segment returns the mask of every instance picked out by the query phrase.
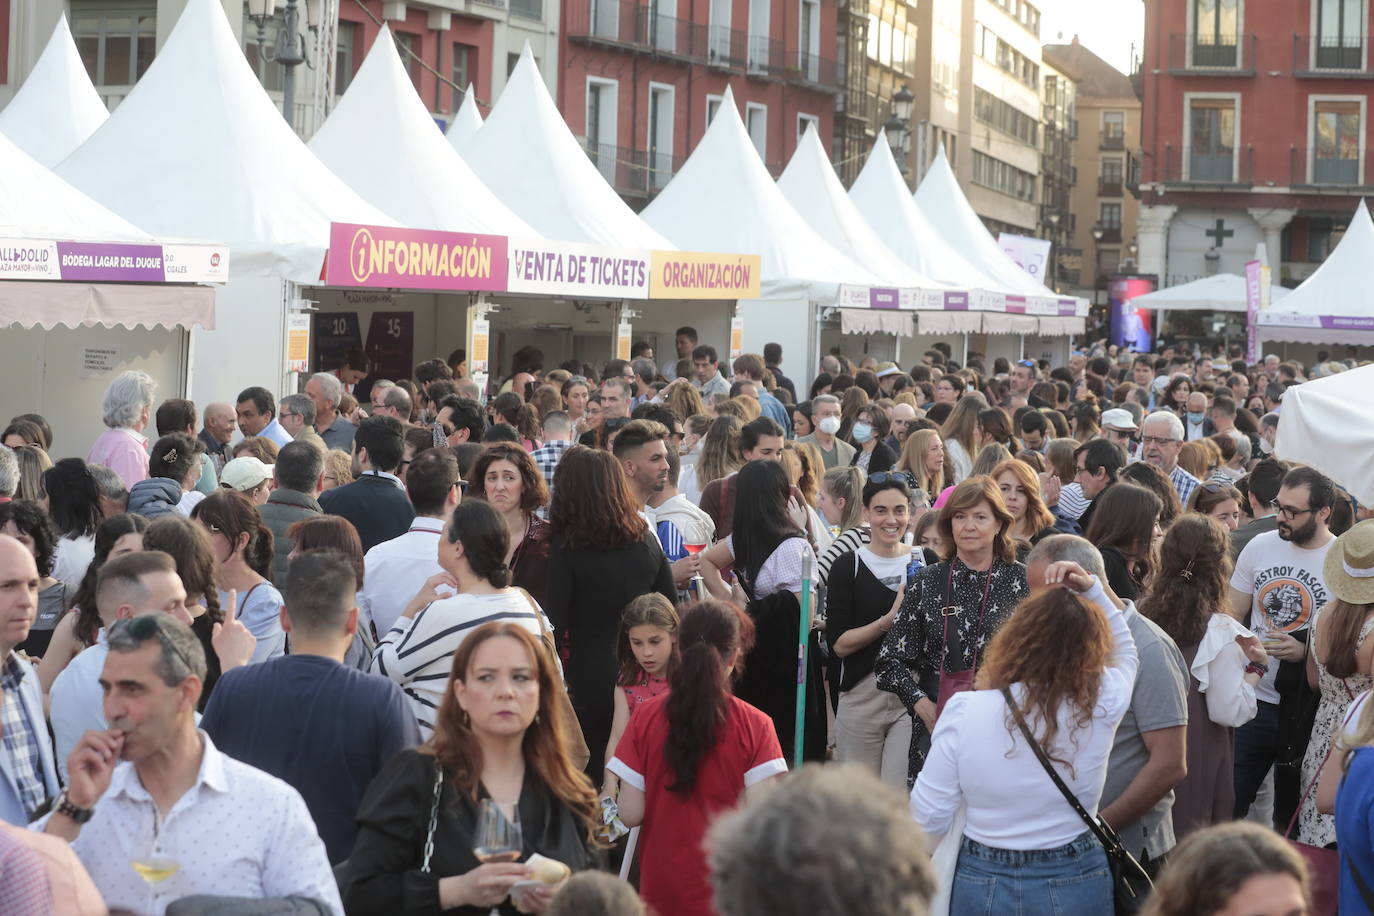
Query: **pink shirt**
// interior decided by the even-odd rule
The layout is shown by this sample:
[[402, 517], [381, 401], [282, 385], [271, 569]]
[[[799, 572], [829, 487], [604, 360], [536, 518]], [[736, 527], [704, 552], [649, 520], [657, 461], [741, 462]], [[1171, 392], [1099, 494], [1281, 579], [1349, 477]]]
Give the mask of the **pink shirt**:
[[135, 483], [148, 478], [148, 466], [147, 437], [127, 428], [106, 429], [95, 442], [87, 457], [88, 464], [104, 465], [115, 471], [130, 490]]

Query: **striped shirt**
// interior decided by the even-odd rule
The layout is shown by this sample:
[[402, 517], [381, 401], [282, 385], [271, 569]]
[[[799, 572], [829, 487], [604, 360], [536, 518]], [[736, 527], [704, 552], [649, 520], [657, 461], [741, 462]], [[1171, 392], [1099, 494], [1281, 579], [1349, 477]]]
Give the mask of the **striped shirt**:
[[461, 594], [430, 603], [413, 618], [399, 617], [377, 646], [370, 668], [372, 672], [389, 677], [402, 688], [415, 714], [423, 739], [429, 739], [446, 688], [454, 654], [468, 634], [484, 624], [496, 621], [511, 621], [524, 627], [537, 637], [548, 624], [540, 608], [520, 590], [511, 588], [494, 594]]

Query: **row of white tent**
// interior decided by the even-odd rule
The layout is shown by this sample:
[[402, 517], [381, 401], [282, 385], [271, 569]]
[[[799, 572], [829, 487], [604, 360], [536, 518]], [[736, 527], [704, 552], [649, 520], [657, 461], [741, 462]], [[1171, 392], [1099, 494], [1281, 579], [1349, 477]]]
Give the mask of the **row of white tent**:
[[[642, 214], [635, 214], [617, 195], [573, 136], [546, 90], [528, 48], [484, 124], [470, 95], [445, 139], [416, 94], [388, 33], [383, 30], [342, 100], [307, 146], [292, 132], [248, 65], [218, 1], [191, 0], [146, 74], [111, 115], [93, 89], [63, 21], [30, 76], [0, 118], [0, 235], [135, 241], [157, 238], [215, 239], [232, 249], [231, 282], [220, 293], [217, 329], [193, 334], [191, 362], [208, 390], [283, 376], [286, 314], [300, 286], [317, 286], [333, 223], [424, 228], [626, 248], [736, 252], [761, 255], [762, 302], [800, 301], [813, 306], [865, 304], [872, 289], [902, 291], [901, 308], [940, 317], [947, 332], [1061, 333], [1081, 331], [1086, 302], [1059, 297], [1026, 274], [1002, 252], [968, 203], [941, 155], [913, 198], [881, 136], [857, 182], [845, 193], [814, 131], [809, 131], [779, 182], [769, 177], [729, 96], [688, 161]], [[161, 317], [166, 326], [208, 322], [172, 311]]]

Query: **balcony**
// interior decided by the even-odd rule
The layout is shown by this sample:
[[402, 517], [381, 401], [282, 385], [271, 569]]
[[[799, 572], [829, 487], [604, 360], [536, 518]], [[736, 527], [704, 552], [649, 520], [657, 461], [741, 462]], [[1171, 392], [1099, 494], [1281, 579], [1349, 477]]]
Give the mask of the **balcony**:
[[1374, 74], [1369, 65], [1370, 37], [1357, 35], [1294, 35], [1292, 50], [1292, 75], [1299, 78], [1354, 79], [1374, 79]]
[[1168, 69], [1170, 75], [1250, 77], [1256, 74], [1257, 36], [1177, 34], [1170, 35]]
[[1330, 150], [1314, 150], [1310, 148], [1291, 148], [1290, 153], [1290, 181], [1292, 185], [1320, 189], [1328, 188], [1346, 191], [1364, 186], [1360, 171], [1360, 163], [1357, 151], [1350, 150], [1351, 156], [1341, 157]]
[[1111, 197], [1118, 198], [1123, 196], [1123, 184], [1121, 176], [1111, 178], [1105, 177], [1100, 177], [1098, 183], [1098, 197]]
[[1215, 186], [1249, 186], [1254, 173], [1254, 147], [1250, 146], [1240, 150], [1229, 150], [1212, 145], [1207, 147], [1164, 147], [1163, 161], [1159, 164], [1160, 180], [1169, 183]]
[[1121, 151], [1125, 149], [1125, 143], [1124, 134], [1110, 134], [1104, 131], [1100, 135], [1099, 150], [1104, 151]]
[[510, 6], [510, 14], [514, 17], [535, 21], [543, 21], [543, 0], [509, 0]]
[[[782, 40], [721, 26], [710, 26], [660, 14], [650, 6], [628, 0], [569, 0], [565, 10], [565, 27], [570, 41], [665, 57], [829, 91], [838, 89], [840, 74], [835, 60], [814, 55], [787, 51]], [[539, 0], [509, 0], [513, 4], [543, 2]]]
[[1122, 240], [1122, 228], [1118, 225], [1113, 226], [1101, 226], [1102, 235], [1099, 241], [1100, 244], [1119, 244]]
[[616, 191], [623, 196], [647, 201], [657, 194], [665, 186], [683, 163], [683, 158], [655, 151], [589, 143], [584, 148], [593, 163]]

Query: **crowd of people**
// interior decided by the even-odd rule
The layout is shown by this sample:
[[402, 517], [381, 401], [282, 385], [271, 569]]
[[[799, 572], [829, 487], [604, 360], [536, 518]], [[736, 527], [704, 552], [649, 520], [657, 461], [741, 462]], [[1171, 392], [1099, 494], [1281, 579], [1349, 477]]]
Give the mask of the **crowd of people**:
[[1100, 345], [1060, 366], [931, 349], [910, 367], [829, 353], [808, 385], [787, 379], [777, 344], [727, 360], [683, 326], [666, 361], [638, 342], [629, 360], [550, 367], [532, 346], [511, 353], [508, 373], [484, 392], [458, 352], [418, 364], [408, 379], [380, 379], [360, 352], [281, 398], [258, 386], [201, 410], [133, 370], [114, 377], [99, 408], [106, 431], [92, 443], [55, 442], [46, 417], [17, 415], [0, 440], [0, 913], [265, 913], [836, 914], [1320, 914], [1323, 890], [1298, 853], [1338, 855], [1340, 912], [1369, 912], [1374, 899], [1374, 703], [1374, 515], [1318, 470], [1273, 455], [1287, 388], [1350, 366], [1321, 357], [1314, 367], [1205, 350], [1136, 355]]

